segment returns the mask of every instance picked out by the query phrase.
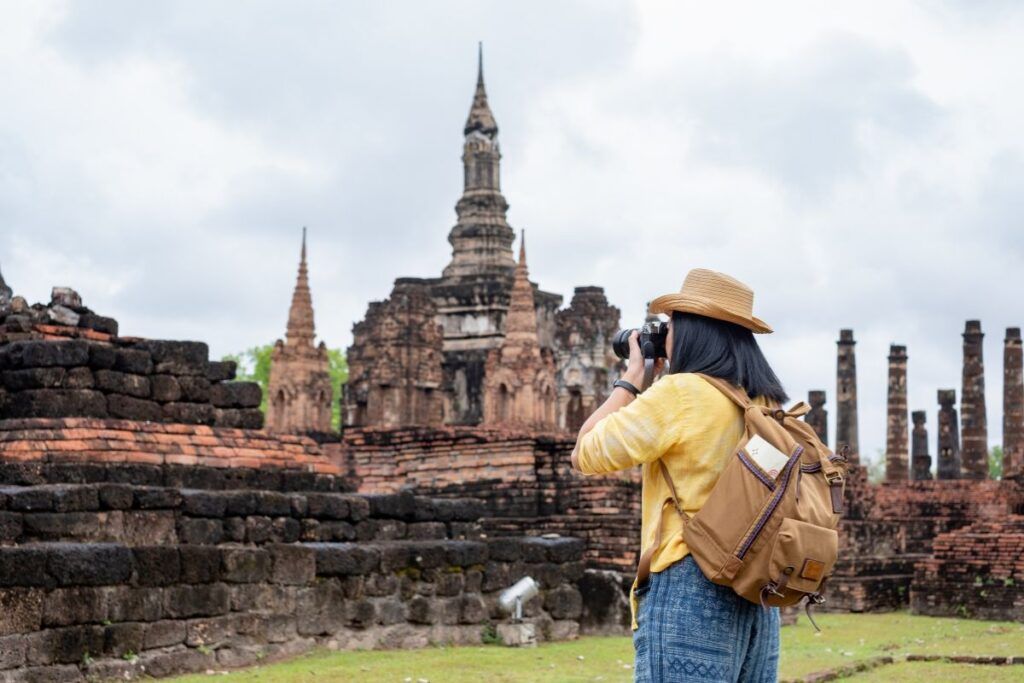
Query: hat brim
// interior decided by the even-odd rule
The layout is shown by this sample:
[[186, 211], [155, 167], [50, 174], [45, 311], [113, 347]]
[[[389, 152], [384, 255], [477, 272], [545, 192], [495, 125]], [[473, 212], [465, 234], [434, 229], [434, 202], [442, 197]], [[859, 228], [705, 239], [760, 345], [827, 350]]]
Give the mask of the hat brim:
[[773, 333], [773, 329], [765, 322], [754, 316], [746, 317], [735, 314], [703, 299], [687, 296], [679, 292], [662, 295], [650, 301], [648, 310], [650, 314], [669, 314], [673, 311], [692, 313], [737, 324], [759, 334]]

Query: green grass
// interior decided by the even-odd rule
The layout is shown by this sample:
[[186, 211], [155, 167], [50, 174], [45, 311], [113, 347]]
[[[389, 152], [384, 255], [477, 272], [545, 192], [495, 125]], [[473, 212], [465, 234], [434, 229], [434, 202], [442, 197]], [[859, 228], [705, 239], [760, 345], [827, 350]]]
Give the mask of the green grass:
[[[438, 648], [398, 651], [318, 652], [291, 661], [218, 676], [227, 683], [305, 683], [315, 681], [368, 681], [386, 683], [425, 679], [435, 683], [485, 682], [490, 683], [603, 681], [607, 683], [632, 682], [633, 645], [628, 637], [587, 637], [577, 641], [546, 644], [534, 649], [519, 650], [497, 646]], [[791, 678], [884, 654], [898, 658], [909, 653], [949, 655], [1024, 655], [1024, 624], [915, 616], [901, 612], [884, 614], [822, 614], [816, 617], [824, 632], [817, 634], [803, 616], [797, 625], [782, 628], [780, 678]], [[857, 681], [956, 681], [969, 680], [1016, 681], [1024, 679], [1024, 666], [991, 666], [930, 662], [900, 662], [854, 676]], [[206, 674], [176, 679], [180, 683], [210, 681]]]

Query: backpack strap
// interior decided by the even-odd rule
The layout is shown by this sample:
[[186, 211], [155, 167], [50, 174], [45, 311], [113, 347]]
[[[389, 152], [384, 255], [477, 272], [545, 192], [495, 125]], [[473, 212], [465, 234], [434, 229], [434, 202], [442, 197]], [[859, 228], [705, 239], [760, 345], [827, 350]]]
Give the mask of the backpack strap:
[[657, 464], [670, 492], [670, 496], [664, 499], [659, 509], [659, 515], [656, 523], [655, 536], [652, 544], [640, 557], [638, 564], [636, 586], [643, 585], [648, 579], [650, 572], [650, 568], [654, 555], [661, 545], [662, 533], [662, 513], [666, 504], [672, 501], [675, 511], [679, 514], [684, 528], [690, 519], [690, 515], [685, 512], [676, 494], [674, 483], [665, 463], [659, 458]]

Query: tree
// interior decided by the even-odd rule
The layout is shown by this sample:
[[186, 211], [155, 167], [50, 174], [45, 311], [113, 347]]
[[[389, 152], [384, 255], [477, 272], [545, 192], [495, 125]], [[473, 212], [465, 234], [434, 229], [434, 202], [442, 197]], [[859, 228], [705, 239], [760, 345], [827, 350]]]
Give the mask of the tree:
[[[222, 360], [234, 360], [238, 366], [236, 376], [238, 380], [255, 382], [261, 386], [263, 398], [259, 409], [266, 415], [269, 378], [274, 344], [267, 344], [250, 348], [240, 353], [225, 355]], [[339, 430], [341, 422], [340, 401], [342, 387], [347, 380], [348, 371], [346, 358], [343, 349], [327, 349], [328, 367], [332, 388], [332, 429]]]
[[1003, 472], [1003, 451], [1001, 446], [992, 446], [988, 454], [989, 479], [1001, 479]]

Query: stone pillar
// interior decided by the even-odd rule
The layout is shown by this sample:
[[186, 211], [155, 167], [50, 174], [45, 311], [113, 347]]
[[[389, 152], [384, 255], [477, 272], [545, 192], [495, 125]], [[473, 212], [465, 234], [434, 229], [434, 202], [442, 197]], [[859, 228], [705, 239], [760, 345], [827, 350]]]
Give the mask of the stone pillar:
[[857, 411], [857, 384], [856, 380], [855, 343], [852, 329], [842, 329], [837, 344], [837, 407], [836, 448], [837, 452], [844, 444], [849, 446], [849, 464], [859, 464], [859, 453]]
[[1024, 476], [1024, 371], [1022, 371], [1022, 345], [1020, 327], [1006, 328], [1004, 352], [1003, 443], [1003, 478], [1018, 477]]
[[907, 389], [906, 382], [907, 360], [906, 347], [901, 345], [890, 345], [888, 379], [887, 441], [886, 454], [886, 481], [906, 481], [909, 477]]
[[961, 455], [962, 477], [966, 479], [988, 479], [988, 447], [982, 343], [984, 335], [979, 320], [967, 320], [963, 337], [963, 364], [961, 406], [961, 427], [962, 449]]
[[911, 457], [911, 479], [916, 480], [932, 480], [931, 466], [932, 460], [928, 452], [928, 436], [926, 426], [926, 411], [914, 411], [911, 416], [913, 425], [912, 434]]
[[959, 432], [957, 414], [955, 407], [956, 397], [954, 389], [941, 389], [936, 393], [940, 407], [938, 414], [938, 428], [937, 479], [945, 480], [960, 479], [961, 473]]
[[811, 390], [808, 394], [808, 402], [812, 408], [806, 415], [804, 419], [813, 428], [815, 432], [824, 444], [828, 445], [827, 412], [824, 407], [826, 402], [826, 392], [823, 390]]

